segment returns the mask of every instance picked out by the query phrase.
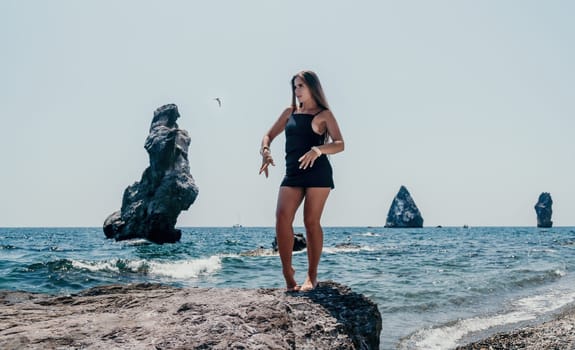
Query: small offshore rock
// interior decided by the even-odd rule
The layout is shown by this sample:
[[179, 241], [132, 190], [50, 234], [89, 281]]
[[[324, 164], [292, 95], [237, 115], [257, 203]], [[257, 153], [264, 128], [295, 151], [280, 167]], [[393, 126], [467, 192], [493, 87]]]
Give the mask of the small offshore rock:
[[552, 227], [553, 222], [552, 221], [552, 206], [553, 202], [550, 193], [544, 192], [540, 194], [537, 202], [534, 207], [537, 217], [537, 227], [548, 228]]
[[418, 208], [415, 203], [406, 187], [402, 185], [398, 193], [393, 200], [388, 213], [385, 227], [392, 228], [419, 228], [423, 227], [423, 219]]
[[[302, 233], [294, 233], [294, 240], [293, 251], [300, 251], [304, 249], [306, 249], [307, 245], [306, 239]], [[272, 247], [273, 251], [277, 252], [278, 250], [277, 241], [277, 237], [274, 237], [274, 242], [273, 240]]]

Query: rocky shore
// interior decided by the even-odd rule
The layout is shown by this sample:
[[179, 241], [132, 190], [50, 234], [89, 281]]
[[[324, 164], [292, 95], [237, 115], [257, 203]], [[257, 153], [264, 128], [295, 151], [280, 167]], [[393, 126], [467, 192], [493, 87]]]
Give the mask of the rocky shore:
[[457, 347], [457, 350], [489, 350], [512, 349], [555, 350], [571, 350], [575, 349], [575, 304], [566, 309], [554, 319], [537, 325], [525, 327], [504, 333], [499, 333], [485, 339], [468, 344], [464, 346]]
[[0, 291], [0, 349], [297, 349], [378, 349], [382, 322], [377, 305], [362, 295], [351, 291], [348, 287], [332, 282], [322, 282], [314, 291], [303, 293], [288, 293], [280, 289], [180, 288], [154, 284], [112, 285], [92, 288], [76, 295], [58, 296], [12, 291]]

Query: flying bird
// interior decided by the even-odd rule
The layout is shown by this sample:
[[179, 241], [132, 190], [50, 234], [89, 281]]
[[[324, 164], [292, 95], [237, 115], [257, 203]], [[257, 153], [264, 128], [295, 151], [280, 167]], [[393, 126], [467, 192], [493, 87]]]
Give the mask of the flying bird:
[[221, 98], [217, 97], [213, 99], [216, 100], [218, 102], [218, 106], [221, 107], [222, 103]]

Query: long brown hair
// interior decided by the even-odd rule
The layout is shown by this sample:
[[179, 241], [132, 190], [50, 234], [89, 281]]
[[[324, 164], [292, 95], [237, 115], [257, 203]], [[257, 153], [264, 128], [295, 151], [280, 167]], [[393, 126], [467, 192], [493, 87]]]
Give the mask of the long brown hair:
[[316, 73], [308, 70], [303, 70], [305, 71], [301, 71], [292, 77], [291, 81], [292, 93], [292, 102], [291, 106], [294, 112], [297, 110], [298, 105], [296, 104], [295, 85], [295, 79], [298, 78], [302, 79], [309, 89], [316, 104], [322, 109], [329, 109], [329, 106], [318, 77]]
[[[322, 110], [328, 110], [329, 106], [322, 87], [318, 77], [316, 73], [312, 71], [308, 70], [303, 70], [298, 73], [292, 77], [291, 81], [292, 91], [292, 103], [291, 105], [293, 114], [297, 109], [298, 105], [296, 104], [295, 85], [295, 78], [301, 78], [310, 90], [312, 97], [318, 106]], [[323, 140], [324, 144], [329, 142], [330, 136], [326, 129]]]

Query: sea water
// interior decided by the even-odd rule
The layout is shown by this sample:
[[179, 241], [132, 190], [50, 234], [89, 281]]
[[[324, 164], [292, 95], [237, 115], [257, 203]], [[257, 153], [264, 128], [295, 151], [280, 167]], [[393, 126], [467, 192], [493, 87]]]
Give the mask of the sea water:
[[[382, 315], [381, 349], [448, 349], [493, 332], [543, 319], [575, 301], [575, 228], [567, 227], [544, 229], [520, 227], [498, 227], [391, 229], [376, 227], [325, 227], [324, 248], [319, 269], [319, 280], [333, 280], [350, 286], [354, 291], [365, 295], [376, 303]], [[183, 228], [181, 243], [158, 245], [142, 240], [117, 242], [105, 239], [102, 228], [0, 228], [0, 289], [17, 290], [55, 294], [70, 294], [99, 285], [117, 283], [152, 282], [184, 287], [284, 288], [279, 258], [271, 249], [275, 229], [268, 227], [203, 228]], [[307, 263], [307, 254], [303, 251], [293, 255], [297, 281], [303, 284]], [[304, 232], [304, 228], [295, 228], [296, 232]]]

